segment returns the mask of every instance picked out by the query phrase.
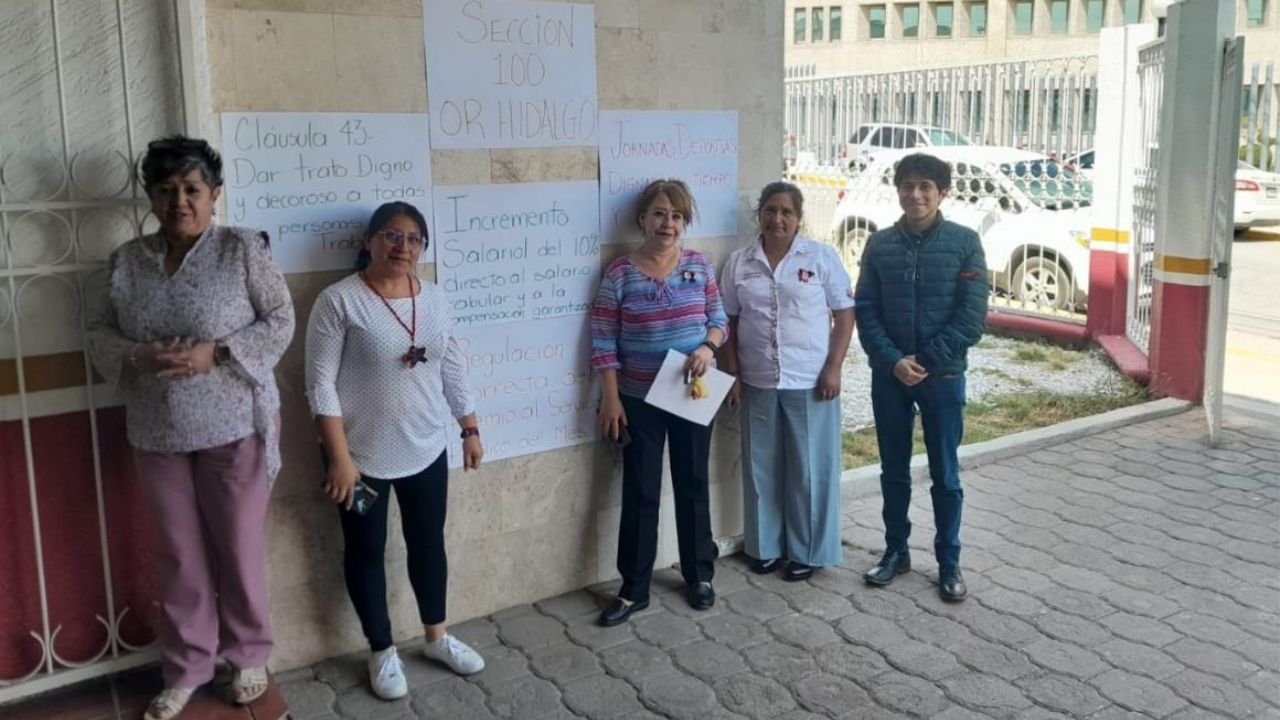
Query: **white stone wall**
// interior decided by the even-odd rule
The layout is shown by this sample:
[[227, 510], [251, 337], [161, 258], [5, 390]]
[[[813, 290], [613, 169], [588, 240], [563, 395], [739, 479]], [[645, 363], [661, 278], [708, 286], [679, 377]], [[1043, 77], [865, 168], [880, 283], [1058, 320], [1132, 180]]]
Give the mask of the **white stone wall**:
[[[783, 21], [781, 4], [735, 0], [600, 0], [596, 4], [599, 104], [601, 109], [737, 110], [740, 114], [739, 236], [698, 240], [696, 246], [721, 261], [753, 232], [749, 209], [761, 187], [779, 175], [778, 148], [782, 130]], [[420, 0], [208, 0], [205, 9], [212, 111], [325, 111], [422, 112], [427, 108]], [[452, 474], [447, 532], [450, 560], [450, 621], [454, 622], [613, 578], [621, 471], [610, 451], [596, 443], [493, 463], [476, 472]], [[341, 536], [336, 512], [320, 495], [321, 468], [302, 387], [302, 330], [278, 370], [284, 397], [284, 468], [273, 495], [270, 518], [269, 565], [277, 646], [273, 666], [284, 669], [362, 647], [364, 642], [344, 591], [341, 570]], [[435, 184], [509, 183], [597, 179], [598, 165], [595, 148], [434, 151], [432, 161]], [[739, 451], [734, 419], [722, 412], [712, 451], [713, 530], [718, 537], [740, 534]], [[389, 593], [397, 637], [412, 637], [420, 631], [405, 571], [403, 542], [394, 536], [389, 545]], [[316, 294], [343, 273], [315, 273], [290, 276], [301, 329]], [[659, 564], [677, 558], [669, 491], [664, 503]]]

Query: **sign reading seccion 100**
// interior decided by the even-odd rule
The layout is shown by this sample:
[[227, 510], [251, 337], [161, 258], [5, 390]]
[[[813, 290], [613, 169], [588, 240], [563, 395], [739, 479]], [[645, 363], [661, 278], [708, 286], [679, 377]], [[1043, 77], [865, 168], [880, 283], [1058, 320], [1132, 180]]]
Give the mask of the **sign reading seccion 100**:
[[594, 6], [580, 3], [512, 2], [505, 0], [432, 0], [423, 4], [424, 40], [427, 59], [427, 80], [433, 147], [439, 149], [595, 146], [597, 137], [596, 32]]
[[[373, 211], [385, 202], [402, 201], [416, 206], [428, 218], [432, 217], [428, 117], [420, 114], [343, 113], [223, 113], [222, 120], [225, 189], [230, 224], [266, 231], [271, 238], [274, 259], [284, 273], [352, 268], [362, 242], [366, 224]], [[423, 262], [430, 262], [429, 253], [423, 253]]]

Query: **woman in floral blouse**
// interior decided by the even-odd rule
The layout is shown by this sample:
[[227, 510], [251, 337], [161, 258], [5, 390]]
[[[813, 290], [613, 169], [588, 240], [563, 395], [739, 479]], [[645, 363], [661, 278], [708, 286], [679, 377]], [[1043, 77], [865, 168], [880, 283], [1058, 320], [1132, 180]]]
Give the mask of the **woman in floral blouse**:
[[272, 646], [265, 577], [264, 536], [270, 482], [279, 468], [278, 429], [279, 395], [272, 372], [294, 333], [294, 312], [284, 278], [272, 262], [265, 233], [215, 224], [211, 219], [223, 182], [219, 155], [205, 141], [177, 136], [151, 142], [142, 165], [143, 182], [161, 230], [124, 243], [109, 259], [109, 285], [98, 316], [89, 329], [94, 366], [119, 392], [127, 407], [127, 432], [158, 531], [156, 560], [163, 610], [158, 639], [166, 687], [147, 708], [146, 720], [167, 720], [180, 714], [195, 689], [213, 678], [215, 657], [221, 654], [237, 671], [233, 686], [236, 703], [250, 704], [268, 689], [266, 665]]

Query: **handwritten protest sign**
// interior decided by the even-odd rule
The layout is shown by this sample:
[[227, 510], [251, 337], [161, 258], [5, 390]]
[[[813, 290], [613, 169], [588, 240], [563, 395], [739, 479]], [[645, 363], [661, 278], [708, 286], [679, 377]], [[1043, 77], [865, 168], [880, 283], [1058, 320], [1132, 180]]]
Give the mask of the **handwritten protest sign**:
[[594, 6], [587, 4], [485, 0], [432, 0], [423, 4], [424, 40], [426, 46], [429, 111], [432, 121], [432, 146], [436, 148], [499, 148], [595, 145], [597, 132], [596, 54]]
[[[459, 328], [455, 333], [465, 358], [477, 410], [477, 419], [484, 441], [486, 462], [592, 441], [599, 436], [594, 424], [595, 408], [589, 365], [590, 344], [588, 316], [579, 315], [557, 319], [504, 325], [497, 328]], [[450, 467], [461, 466], [461, 444], [455, 433], [449, 449]]]
[[600, 250], [596, 182], [589, 181], [435, 187], [436, 269], [437, 281], [451, 300], [454, 319], [462, 327], [545, 319], [587, 313], [599, 279]]
[[600, 113], [600, 139], [599, 143], [601, 236], [604, 242], [622, 242], [635, 237], [636, 200], [647, 183], [657, 178], [678, 178], [688, 183], [697, 205], [696, 221], [686, 229], [686, 237], [732, 236], [737, 234], [737, 197], [738, 121], [736, 112], [605, 111]]
[[388, 201], [405, 201], [418, 207], [426, 217], [431, 217], [430, 156], [427, 116], [416, 114], [326, 113], [224, 113], [222, 117], [225, 189], [231, 224], [268, 231], [271, 238], [275, 260], [284, 273], [350, 268], [362, 243], [365, 224], [375, 208]]

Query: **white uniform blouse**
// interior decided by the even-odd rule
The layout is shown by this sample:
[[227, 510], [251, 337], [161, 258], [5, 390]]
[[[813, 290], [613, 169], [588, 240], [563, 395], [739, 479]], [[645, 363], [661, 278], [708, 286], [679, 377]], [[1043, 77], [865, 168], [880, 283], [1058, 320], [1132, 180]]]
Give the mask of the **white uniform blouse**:
[[786, 390], [805, 390], [814, 388], [827, 356], [831, 329], [831, 311], [852, 308], [855, 304], [850, 279], [833, 248], [797, 235], [788, 252], [774, 269], [770, 267], [760, 242], [756, 241], [733, 252], [722, 271], [721, 290], [727, 315], [738, 317], [737, 336], [740, 379], [752, 387]]

